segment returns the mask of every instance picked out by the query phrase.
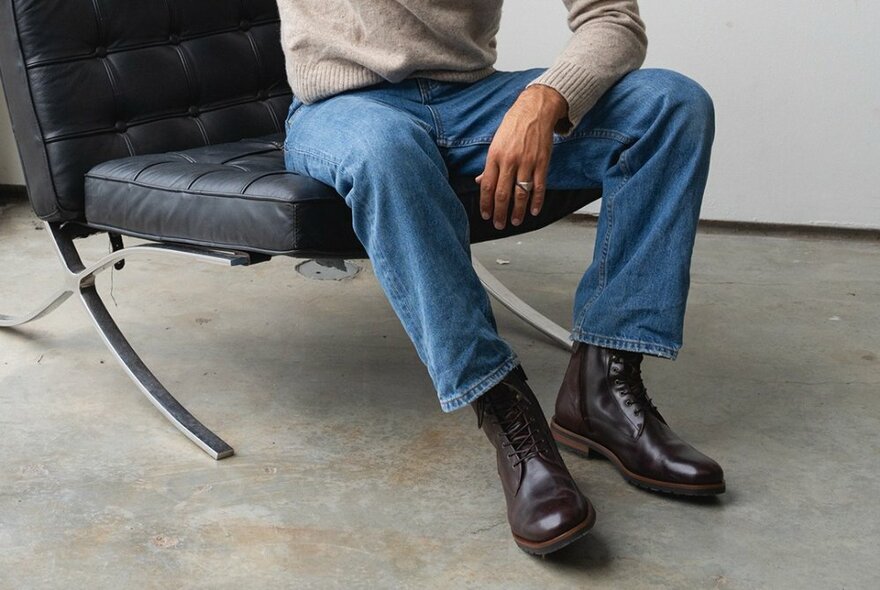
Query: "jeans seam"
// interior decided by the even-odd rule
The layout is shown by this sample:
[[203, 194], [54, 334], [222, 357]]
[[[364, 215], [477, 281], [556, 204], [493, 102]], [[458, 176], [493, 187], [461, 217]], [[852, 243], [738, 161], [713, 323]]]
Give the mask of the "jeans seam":
[[432, 105], [425, 104], [426, 108], [428, 109], [432, 116], [436, 129], [436, 140], [439, 144], [441, 142], [446, 143], [446, 139], [445, 134], [439, 114]]
[[428, 110], [431, 114], [435, 126], [436, 144], [446, 146], [445, 136], [441, 120], [439, 114], [430, 103], [433, 99], [432, 90], [432, 80], [417, 79], [416, 81], [422, 103]]
[[614, 140], [628, 147], [636, 142], [636, 138], [627, 135], [615, 130], [609, 129], [589, 129], [567, 136], [556, 135], [553, 143], [558, 144], [566, 143], [575, 140], [586, 138], [597, 138]]
[[326, 163], [330, 164], [338, 168], [343, 168], [342, 164], [336, 161], [328, 155], [323, 153], [310, 150], [306, 150], [301, 148], [293, 147], [288, 151], [299, 153], [300, 155], [309, 156], [321, 160]]
[[494, 136], [480, 136], [482, 137], [461, 139], [449, 141], [448, 138], [444, 138], [445, 140], [443, 146], [449, 148], [468, 147], [473, 145], [490, 144], [494, 138]]
[[608, 196], [608, 204], [606, 213], [607, 221], [607, 228], [603, 240], [599, 266], [600, 284], [591, 298], [585, 303], [580, 312], [575, 323], [576, 327], [580, 327], [586, 315], [587, 311], [598, 298], [607, 286], [607, 255], [609, 250], [614, 218], [613, 213], [614, 203], [616, 197], [626, 184], [630, 178], [628, 171], [625, 165], [625, 152], [623, 152], [620, 159], [621, 163], [621, 169], [624, 173], [624, 177], [614, 192]]
[[633, 175], [630, 169], [627, 156], [628, 152], [626, 149], [621, 154], [619, 161], [621, 169], [624, 173], [624, 182], [628, 181]]

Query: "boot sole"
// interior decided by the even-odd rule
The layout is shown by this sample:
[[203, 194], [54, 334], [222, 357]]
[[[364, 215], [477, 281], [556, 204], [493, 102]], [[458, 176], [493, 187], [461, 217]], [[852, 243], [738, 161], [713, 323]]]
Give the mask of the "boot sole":
[[618, 457], [609, 449], [598, 443], [580, 435], [567, 430], [556, 423], [555, 417], [550, 420], [550, 428], [554, 438], [558, 444], [578, 455], [588, 458], [592, 458], [597, 455], [604, 457], [612, 463], [627, 482], [635, 486], [652, 491], [678, 495], [693, 496], [706, 496], [717, 495], [725, 492], [726, 486], [724, 481], [708, 484], [686, 484], [657, 480], [645, 477], [635, 473], [626, 468]]
[[596, 518], [596, 513], [594, 508], [588, 499], [587, 503], [588, 511], [587, 518], [579, 524], [565, 532], [549, 540], [541, 542], [535, 542], [524, 539], [513, 534], [514, 541], [521, 550], [532, 555], [546, 555], [561, 549], [584, 537], [594, 526]]

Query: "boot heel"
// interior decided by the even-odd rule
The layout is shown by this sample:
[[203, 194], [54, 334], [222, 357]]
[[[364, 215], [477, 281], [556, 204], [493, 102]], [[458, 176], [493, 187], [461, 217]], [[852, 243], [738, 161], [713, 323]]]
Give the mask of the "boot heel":
[[604, 457], [602, 454], [588, 447], [578, 444], [577, 446], [557, 437], [556, 440], [559, 446], [560, 446], [566, 450], [586, 459], [603, 459]]
[[601, 454], [593, 450], [587, 445], [578, 440], [565, 430], [556, 424], [555, 417], [550, 422], [550, 427], [552, 435], [558, 446], [585, 458], [591, 459], [594, 458], [600, 458]]

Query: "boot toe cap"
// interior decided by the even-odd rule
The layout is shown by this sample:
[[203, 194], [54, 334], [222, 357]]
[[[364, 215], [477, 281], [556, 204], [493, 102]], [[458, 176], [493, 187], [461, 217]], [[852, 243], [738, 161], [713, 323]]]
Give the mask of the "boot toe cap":
[[666, 470], [673, 480], [689, 484], [716, 484], [724, 481], [724, 472], [720, 465], [712, 459], [698, 452], [688, 456], [679, 456], [667, 463]]
[[591, 517], [593, 509], [589, 501], [580, 493], [572, 493], [532, 506], [530, 513], [517, 520], [519, 525], [513, 533], [524, 539], [535, 542], [543, 542], [560, 536], [581, 524]]

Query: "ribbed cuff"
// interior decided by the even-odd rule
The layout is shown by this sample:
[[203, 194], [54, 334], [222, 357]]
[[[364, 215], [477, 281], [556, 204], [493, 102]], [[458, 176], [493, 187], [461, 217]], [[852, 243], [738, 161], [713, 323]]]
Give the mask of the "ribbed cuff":
[[529, 83], [526, 87], [538, 84], [549, 86], [558, 91], [568, 101], [568, 123], [564, 119], [557, 124], [556, 132], [563, 136], [570, 135], [573, 130], [579, 123], [588, 110], [594, 106], [601, 96], [604, 90], [599, 78], [591, 72], [577, 65], [567, 62], [557, 62], [536, 79]]

